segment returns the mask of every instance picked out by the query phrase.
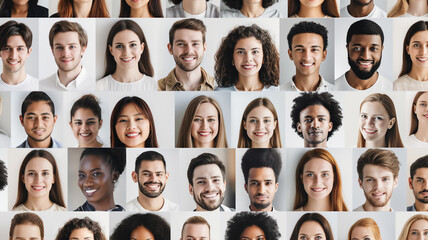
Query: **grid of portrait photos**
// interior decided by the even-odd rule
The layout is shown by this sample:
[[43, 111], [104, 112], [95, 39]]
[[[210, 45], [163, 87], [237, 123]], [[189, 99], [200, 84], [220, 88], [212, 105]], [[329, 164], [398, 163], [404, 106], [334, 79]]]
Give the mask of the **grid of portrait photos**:
[[107, 239], [134, 240], [283, 239], [414, 240], [428, 237], [428, 1], [421, 0], [0, 0], [0, 172], [0, 239], [36, 240]]

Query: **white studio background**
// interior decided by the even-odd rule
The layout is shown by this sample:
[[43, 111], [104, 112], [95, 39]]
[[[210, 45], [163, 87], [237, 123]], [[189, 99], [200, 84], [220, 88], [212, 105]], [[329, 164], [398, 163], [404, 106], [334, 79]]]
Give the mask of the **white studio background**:
[[[24, 128], [21, 124], [19, 117], [21, 114], [21, 109], [22, 103], [27, 96], [31, 92], [23, 91], [16, 91], [11, 93], [11, 127], [12, 131], [11, 136], [11, 146], [17, 146], [27, 139], [27, 135]], [[57, 141], [61, 143], [65, 141], [62, 141], [67, 137], [63, 133], [64, 126], [64, 122], [63, 118], [67, 118], [67, 114], [64, 113], [64, 109], [62, 109], [63, 102], [62, 93], [58, 92], [47, 91], [46, 93], [52, 100], [54, 104], [55, 108], [55, 113], [57, 117], [56, 123], [54, 125], [53, 130], [51, 136]]]
[[[276, 0], [275, 2], [270, 8], [276, 9], [280, 12], [281, 16], [281, 18], [286, 18], [288, 15], [288, 1], [286, 0]], [[225, 5], [223, 1], [221, 1], [220, 4], [220, 10], [222, 11], [231, 9], [229, 8], [229, 7]], [[232, 10], [236, 10], [234, 9], [232, 9]], [[236, 20], [235, 18], [234, 20]], [[220, 15], [221, 17], [221, 14]]]
[[[310, 212], [291, 212], [287, 213], [287, 222], [286, 235], [284, 239], [291, 239], [290, 237], [297, 222], [303, 215], [307, 213], [312, 213]], [[337, 231], [338, 233], [338, 213], [336, 212], [321, 212], [323, 213], [318, 213], [321, 214], [326, 219], [331, 227], [332, 232], [334, 239], [341, 239], [336, 236], [338, 236]]]
[[[382, 9], [382, 10], [386, 11], [387, 7], [387, 1], [383, 0], [373, 0], [375, 5]], [[352, 0], [340, 0], [340, 9], [349, 5], [351, 1]]]
[[368, 216], [367, 212], [351, 212], [353, 213], [345, 212], [340, 212], [338, 216], [339, 219], [338, 224], [338, 239], [348, 239], [348, 233], [351, 227], [354, 223], [360, 219], [369, 217], [373, 219], [377, 224], [379, 228], [381, 236], [381, 239], [398, 239], [398, 235], [394, 237], [394, 232], [390, 230], [395, 223], [395, 213], [391, 212], [370, 212], [370, 215]]
[[[419, 158], [428, 155], [428, 150], [423, 148], [407, 148], [407, 162], [406, 166], [402, 166], [403, 168], [405, 167], [405, 174], [406, 175], [402, 176], [402, 180], [407, 182], [410, 177], [410, 168], [413, 163]], [[406, 193], [406, 206], [410, 206], [414, 204], [415, 203], [415, 199], [414, 194], [412, 189], [410, 189], [410, 183], [405, 185], [407, 190]]]
[[[112, 7], [111, 14], [111, 18], [119, 18], [121, 3], [122, 1], [126, 1], [124, 0], [112, 0]], [[166, 5], [166, 0], [158, 0], [161, 2], [162, 10], [162, 11], [165, 17], [165, 10], [167, 3]]]
[[180, 194], [184, 194], [179, 191], [179, 179], [183, 177], [178, 175], [178, 171], [175, 170], [179, 168], [180, 163], [178, 158], [179, 150], [171, 148], [165, 149], [166, 148], [158, 149], [154, 148], [146, 149], [137, 149], [127, 148], [127, 155], [126, 178], [126, 201], [127, 203], [135, 199], [139, 194], [139, 190], [138, 183], [139, 182], [135, 183], [132, 178], [132, 172], [135, 171], [135, 166], [136, 158], [142, 153], [148, 151], [154, 151], [160, 153], [164, 158], [166, 162], [166, 170], [169, 174], [169, 177], [165, 185], [165, 189], [162, 195], [164, 198], [176, 203], [179, 201], [178, 197]]
[[174, 223], [171, 223], [171, 239], [180, 239], [181, 237], [183, 224], [185, 223], [187, 219], [194, 216], [198, 216], [203, 217], [207, 221], [210, 226], [210, 239], [223, 239], [224, 234], [224, 230], [221, 228], [220, 223], [226, 220], [222, 218], [224, 214], [217, 212], [209, 212], [205, 211], [203, 212], [171, 212], [172, 219], [174, 219]]
[[[395, 235], [397, 240], [401, 232], [404, 227], [405, 223], [413, 216], [419, 214], [427, 215], [426, 212], [396, 212], [395, 215]], [[410, 235], [410, 230], [409, 233]], [[410, 226], [409, 227], [410, 229]]]
[[[68, 178], [69, 193], [68, 206], [68, 210], [72, 211], [82, 205], [87, 201], [84, 195], [78, 185], [78, 174], [80, 162], [80, 156], [84, 149], [85, 148], [68, 148], [68, 160], [69, 158], [68, 167], [69, 171]], [[126, 179], [127, 177], [125, 169], [124, 172], [120, 175], [118, 180], [115, 185], [114, 194], [113, 192], [115, 205], [120, 205], [125, 208], [126, 202]]]
[[[345, 101], [343, 113], [344, 117], [343, 121], [346, 133], [346, 146], [351, 147], [356, 147], [357, 143], [360, 126], [360, 106], [362, 102], [365, 98], [371, 94], [366, 92], [347, 92], [348, 96]], [[391, 98], [394, 103], [397, 115], [396, 124], [398, 123], [398, 127], [400, 131], [400, 136], [404, 144], [404, 141], [408, 132], [410, 122], [409, 121], [410, 112], [408, 112], [410, 108], [411, 103], [409, 104], [405, 101], [403, 101], [403, 94], [399, 92], [383, 92]]]
[[[147, 18], [138, 18], [134, 19], [128, 19], [136, 22], [140, 26], [144, 33], [147, 42], [145, 43], [144, 50], [145, 52], [149, 48], [151, 62], [154, 70], [154, 74], [153, 78], [156, 80], [162, 76], [158, 76], [158, 68], [157, 64], [163, 64], [164, 59], [160, 58], [160, 38], [159, 34], [160, 24], [165, 21], [165, 19]], [[110, 31], [114, 24], [119, 21], [124, 19], [107, 18], [101, 19], [96, 19], [96, 57], [97, 61], [96, 70], [96, 80], [103, 78], [106, 67], [106, 60], [107, 38]]]
[[63, 95], [64, 99], [63, 103], [64, 115], [63, 119], [63, 124], [65, 127], [62, 131], [65, 136], [71, 136], [64, 139], [63, 146], [66, 147], [78, 147], [78, 142], [74, 135], [71, 127], [69, 123], [71, 120], [70, 111], [74, 103], [83, 96], [87, 94], [92, 94], [98, 98], [99, 104], [101, 108], [101, 115], [103, 122], [101, 127], [98, 133], [98, 139], [102, 142], [104, 147], [110, 146], [110, 122], [111, 110], [113, 109], [114, 103], [110, 101], [110, 92], [92, 92], [94, 93], [86, 92], [64, 92]]
[[[359, 21], [362, 19], [346, 18], [342, 18], [340, 19], [335, 19], [335, 43], [336, 47], [335, 52], [335, 78], [338, 78], [350, 69], [348, 62], [348, 55], [346, 47], [346, 38], [349, 27], [355, 22]], [[381, 63], [380, 67], [377, 71], [387, 79], [391, 81], [395, 79], [391, 70], [393, 63], [393, 26], [390, 20], [391, 19], [372, 18], [370, 20], [378, 24], [382, 29], [384, 36], [384, 40]], [[382, 1], [375, 1], [378, 2], [384, 2]]]
[[327, 52], [326, 59], [321, 63], [320, 68], [319, 74], [327, 81], [333, 84], [335, 79], [334, 74], [334, 48], [335, 44], [334, 33], [334, 19], [330, 18], [304, 18], [289, 18], [287, 19], [281, 19], [281, 24], [280, 28], [281, 36], [281, 49], [280, 54], [282, 58], [280, 62], [281, 68], [280, 74], [281, 78], [280, 82], [283, 90], [286, 83], [291, 81], [296, 72], [296, 67], [293, 62], [289, 57], [288, 51], [289, 47], [287, 37], [291, 29], [294, 25], [304, 21], [314, 22], [320, 24], [326, 28], [328, 32], [328, 43], [326, 48]]
[[[390, 207], [395, 211], [406, 211], [406, 193], [408, 186], [408, 182], [406, 176], [407, 167], [406, 160], [406, 149], [398, 148], [392, 148], [384, 149], [394, 152], [398, 159], [400, 163], [400, 168], [398, 176], [398, 183], [396, 187], [393, 191], [392, 196], [390, 200]], [[358, 179], [357, 164], [358, 158], [369, 149], [363, 148], [353, 148], [353, 174], [352, 179], [353, 202], [351, 207], [350, 205], [350, 210], [353, 210], [360, 206], [366, 202], [363, 189], [359, 186]]]
[[397, 2], [402, 1], [400, 0], [387, 0], [387, 11], [388, 9], [387, 13], [389, 13], [395, 5]]
[[[122, 212], [109, 212], [109, 229], [110, 237], [114, 232], [115, 228], [121, 223], [121, 221], [130, 216], [136, 214], [148, 214], [146, 213], [140, 213]], [[170, 212], [156, 212], [152, 213], [148, 213], [150, 214], [154, 214], [159, 216], [163, 218], [170, 226], [175, 224], [172, 221]], [[110, 239], [108, 236], [107, 239]]]
[[179, 160], [180, 162], [179, 169], [174, 172], [180, 176], [179, 185], [179, 192], [181, 193], [179, 199], [180, 211], [193, 211], [197, 205], [189, 191], [189, 183], [187, 177], [187, 170], [191, 160], [196, 157], [203, 153], [210, 153], [216, 155], [220, 161], [222, 161], [225, 166], [226, 170], [225, 178], [226, 180], [226, 189], [224, 193], [224, 199], [223, 204], [231, 208], [235, 208], [235, 153], [235, 149], [205, 149], [196, 148], [192, 149], [179, 149]]
[[[25, 63], [25, 67], [26, 73], [32, 76], [37, 79], [39, 79], [39, 73], [38, 69], [39, 67], [39, 63], [38, 58], [40, 53], [39, 44], [39, 19], [29, 18], [3, 18], [1, 19], [0, 20], [0, 25], [2, 25], [9, 21], [16, 21], [16, 22], [25, 24], [31, 30], [32, 34], [32, 43], [31, 48], [32, 50], [29, 55]], [[2, 73], [4, 68], [0, 68], [0, 73]]]
[[[298, 135], [292, 127], [292, 120], [290, 116], [291, 111], [294, 104], [293, 100], [301, 94], [297, 92], [288, 92], [285, 95], [285, 110], [286, 114], [285, 119], [285, 145], [283, 142], [283, 146], [290, 147], [304, 147], [304, 142], [303, 138]], [[348, 137], [345, 133], [345, 126], [344, 119], [346, 115], [344, 111], [345, 106], [344, 102], [346, 97], [344, 92], [336, 91], [332, 93], [334, 99], [339, 102], [339, 104], [342, 109], [342, 114], [344, 117], [342, 120], [342, 126], [329, 138], [327, 143], [327, 147], [345, 147], [345, 135], [348, 139]]]
[[[44, 1], [49, 1], [49, 16], [58, 12], [58, 4], [60, 0], [46, 0]], [[112, 1], [120, 1], [118, 0], [103, 0], [101, 1], [105, 1], [109, 12], [110, 13], [110, 17], [115, 17], [112, 13]]]
[[[9, 149], [8, 172], [8, 185], [9, 189], [8, 194], [8, 207], [9, 211], [11, 211], [16, 200], [18, 188], [19, 170], [22, 162], [28, 153], [36, 149], [24, 149], [12, 148]], [[58, 174], [60, 178], [61, 183], [61, 187], [64, 201], [68, 210], [70, 210], [67, 199], [68, 199], [68, 187], [67, 174], [68, 170], [67, 163], [67, 149], [62, 148], [60, 149], [44, 149], [53, 155], [57, 164], [58, 170]]]
[[9, 91], [0, 91], [0, 100], [1, 98], [0, 105], [0, 129], [6, 132], [9, 137], [11, 136], [11, 114], [10, 95], [11, 95]]
[[[273, 200], [273, 206], [276, 211], [286, 211], [290, 209], [286, 207], [287, 199], [291, 194], [290, 188], [291, 184], [287, 181], [288, 177], [286, 172], [288, 167], [286, 159], [285, 149], [275, 149], [280, 153], [281, 157], [282, 165], [281, 171], [277, 180], [278, 182], [278, 189]], [[245, 182], [244, 174], [243, 174], [241, 166], [242, 162], [242, 158], [245, 153], [248, 149], [236, 149], [236, 211], [249, 211], [250, 202], [249, 195], [245, 190], [244, 186]]]
[[230, 92], [212, 91], [201, 92], [199, 91], [187, 91], [183, 92], [177, 91], [173, 94], [175, 94], [175, 144], [177, 141], [180, 129], [186, 109], [191, 100], [198, 96], [204, 95], [212, 98], [218, 102], [221, 108], [223, 115], [224, 124], [225, 126], [226, 136], [229, 148], [233, 148], [237, 145], [232, 145], [231, 138], [231, 130], [232, 132], [231, 123], [231, 96]]
[[[203, 20], [207, 30], [206, 35], [206, 42], [207, 46], [201, 66], [209, 75], [214, 76], [214, 63], [215, 55], [220, 45], [222, 38], [226, 37], [229, 32], [234, 28], [241, 25], [249, 26], [255, 23], [260, 27], [266, 30], [268, 30], [278, 50], [279, 50], [279, 19], [233, 19], [233, 23], [230, 19], [210, 19], [208, 18]], [[158, 68], [155, 68], [155, 73], [158, 73], [158, 79], [166, 77], [169, 73], [176, 65], [172, 55], [168, 52], [167, 45], [169, 42], [169, 31], [174, 22], [180, 20], [171, 18], [169, 19], [163, 19], [162, 21], [158, 20], [159, 25], [156, 30], [159, 34], [157, 41], [159, 48], [156, 48], [159, 61]]]
[[257, 92], [232, 92], [231, 99], [231, 104], [232, 108], [231, 113], [231, 129], [233, 129], [231, 133], [232, 141], [229, 147], [236, 148], [238, 144], [239, 136], [243, 114], [246, 108], [249, 103], [257, 98], [266, 98], [270, 100], [274, 106], [278, 116], [278, 121], [276, 127], [279, 128], [280, 132], [282, 146], [286, 145], [285, 144], [285, 129], [284, 124], [286, 116], [285, 115], [285, 109], [283, 108], [285, 100], [284, 92], [266, 92], [261, 91]]
[[[220, 5], [222, 6], [225, 4], [222, 1], [218, 0], [209, 0], [206, 2], [214, 5], [218, 7], [218, 8], [220, 12]], [[164, 8], [168, 8], [173, 6], [176, 4], [173, 4], [171, 0], [163, 0], [162, 5], [163, 3], [162, 7], [163, 6], [167, 6]], [[183, 4], [181, 3], [183, 2], [179, 3], [179, 4]], [[166, 4], [164, 5], [164, 2]], [[202, 0], [205, 1], [207, 0]]]
[[81, 64], [86, 68], [88, 76], [88, 81], [95, 81], [95, 70], [97, 63], [95, 56], [95, 23], [94, 19], [86, 18], [68, 18], [64, 19], [52, 18], [41, 18], [39, 21], [39, 30], [40, 46], [39, 44], [40, 52], [39, 59], [40, 64], [39, 69], [40, 74], [39, 78], [44, 79], [53, 75], [57, 73], [58, 68], [53, 55], [51, 47], [49, 43], [49, 33], [54, 23], [65, 20], [72, 22], [78, 22], [86, 32], [88, 37], [88, 42], [87, 47], [85, 51], [81, 60]]
[[[285, 171], [280, 179], [281, 182], [284, 182], [283, 186], [286, 186], [288, 189], [282, 197], [285, 198], [286, 210], [293, 211], [295, 195], [296, 195], [296, 183], [295, 178], [297, 166], [300, 161], [301, 157], [308, 151], [312, 150], [312, 148], [287, 148], [285, 157], [286, 161], [283, 160], [283, 172], [286, 164]], [[327, 151], [332, 154], [338, 165], [341, 174], [343, 198], [349, 211], [352, 211], [352, 188], [348, 187], [352, 185], [352, 180], [351, 176], [353, 171], [350, 159], [352, 158], [352, 148], [328, 148]]]
[[3, 161], [7, 169], [8, 177], [7, 179], [8, 183], [2, 191], [0, 191], [0, 212], [9, 210], [8, 209], [8, 185], [10, 184], [11, 180], [10, 176], [10, 172], [8, 164], [8, 149], [6, 148], [0, 148], [0, 160]]

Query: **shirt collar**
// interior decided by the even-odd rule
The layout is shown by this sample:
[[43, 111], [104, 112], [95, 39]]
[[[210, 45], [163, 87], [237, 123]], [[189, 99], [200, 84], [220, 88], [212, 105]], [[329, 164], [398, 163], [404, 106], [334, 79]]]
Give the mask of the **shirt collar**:
[[[320, 80], [320, 82], [316, 90], [315, 90], [316, 92], [323, 91], [328, 91], [328, 87], [326, 83], [325, 82], [324, 78], [320, 75], [319, 74]], [[302, 92], [304, 92], [297, 88], [294, 82], [295, 76], [293, 76], [291, 83], [291, 87], [292, 89], [297, 91]]]
[[[169, 91], [177, 89], [182, 90], [184, 91], [183, 84], [179, 81], [178, 80], [175, 73], [175, 67], [168, 75], [166, 78], [166, 90]], [[196, 90], [200, 90], [204, 91], [209, 90], [206, 88], [210, 88], [212, 90], [215, 88], [214, 79], [210, 76], [208, 74], [201, 66], [202, 80], [200, 87]]]
[[81, 70], [77, 77], [68, 84], [67, 87], [63, 85], [60, 81], [58, 74], [58, 71], [55, 75], [55, 79], [56, 86], [61, 88], [65, 90], [69, 90], [79, 88], [82, 83], [87, 80], [87, 74], [86, 70], [82, 64], [81, 69]]

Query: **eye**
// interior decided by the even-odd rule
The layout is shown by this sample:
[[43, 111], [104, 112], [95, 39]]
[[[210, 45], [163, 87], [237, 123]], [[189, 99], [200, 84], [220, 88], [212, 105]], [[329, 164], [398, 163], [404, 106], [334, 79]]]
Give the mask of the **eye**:
[[421, 45], [419, 43], [415, 43], [414, 45], [413, 43], [413, 47], [419, 48]]
[[374, 119], [379, 120], [383, 120], [383, 117], [378, 116]]
[[130, 47], [132, 47], [132, 48], [137, 46], [137, 44], [136, 43], [132, 43], [131, 42]]
[[208, 119], [208, 122], [215, 122], [217, 120], [215, 118], [212, 118]]
[[127, 121], [127, 119], [119, 119], [118, 122], [121, 123], [126, 123]]
[[423, 179], [417, 179], [416, 182], [421, 183], [425, 182], [424, 181]]
[[373, 182], [373, 179], [366, 179], [366, 182]]
[[272, 182], [268, 181], [270, 182], [266, 182], [265, 184], [266, 186], [270, 186], [274, 183]]
[[33, 116], [28, 116], [27, 118], [28, 120], [32, 120], [36, 118]]
[[143, 175], [141, 176], [148, 177], [151, 175], [149, 173], [145, 172], [141, 174]]
[[237, 54], [244, 54], [245, 52], [241, 50], [236, 51]]
[[51, 118], [48, 116], [43, 116], [42, 119], [45, 120], [49, 120]]
[[324, 238], [321, 236], [317, 236], [316, 235], [315, 239], [319, 240]]
[[270, 119], [266, 119], [265, 118], [264, 123], [270, 123], [272, 121]]
[[304, 50], [301, 48], [296, 48], [295, 51], [298, 52], [302, 52]]
[[200, 44], [196, 42], [192, 44], [194, 45], [192, 46], [199, 46]]
[[68, 49], [75, 49], [77, 47], [73, 45], [72, 45], [68, 47], [70, 48]]
[[303, 120], [305, 121], [303, 122], [307, 123], [311, 123], [313, 120], [314, 119], [307, 118]]
[[419, 233], [416, 231], [411, 231], [411, 235], [417, 235]]
[[97, 171], [95, 172], [93, 172], [92, 175], [94, 177], [98, 177], [102, 175], [102, 173]]
[[176, 46], [183, 47], [184, 45], [184, 43], [177, 43]]
[[377, 47], [370, 47], [370, 49], [372, 52], [376, 52], [380, 49]]
[[42, 174], [43, 176], [47, 176], [50, 175], [49, 172], [43, 172]]
[[258, 50], [254, 50], [253, 49], [252, 54], [259, 54], [261, 52]]
[[163, 177], [164, 175], [164, 173], [157, 173], [156, 176], [159, 177]]
[[206, 183], [206, 181], [204, 180], [200, 180], [196, 182], [197, 184], [202, 185]]
[[317, 48], [315, 48], [311, 50], [313, 51], [311, 52], [319, 52], [321, 50]]
[[196, 122], [201, 122], [203, 120], [200, 118], [194, 118], [193, 121]]
[[351, 49], [356, 52], [361, 51], [362, 48], [358, 46]]
[[56, 46], [55, 49], [58, 50], [63, 50], [63, 46]]
[[328, 177], [330, 175], [328, 173], [324, 173], [323, 172], [322, 177]]
[[28, 175], [26, 176], [31, 176], [36, 175], [32, 172], [30, 172], [26, 174]]
[[312, 177], [315, 176], [311, 173], [307, 173], [306, 176], [308, 177]]
[[80, 121], [75, 121], [74, 124], [77, 125], [82, 125], [82, 122]]
[[144, 119], [143, 117], [138, 117], [134, 120], [139, 121], [145, 120]]
[[22, 47], [18, 47], [17, 50], [20, 51], [24, 51], [26, 49]]
[[326, 121], [326, 118], [319, 118], [319, 121], [322, 122]]
[[309, 239], [305, 236], [301, 236], [300, 239], [304, 240]]
[[360, 117], [365, 119], [366, 117], [367, 119], [367, 115], [365, 114], [361, 114]]
[[96, 121], [88, 121], [87, 123], [88, 125], [92, 125], [96, 124]]
[[365, 238], [363, 239], [365, 240], [372, 240], [368, 237], [367, 237]]
[[258, 121], [255, 119], [250, 119], [249, 122], [252, 123], [256, 123]]
[[388, 177], [386, 177], [381, 180], [385, 181], [389, 181], [391, 179]]
[[85, 174], [79, 173], [78, 176], [79, 179], [82, 179], [86, 177]]
[[119, 44], [115, 45], [115, 48], [118, 49], [122, 49], [123, 47], [123, 45]]

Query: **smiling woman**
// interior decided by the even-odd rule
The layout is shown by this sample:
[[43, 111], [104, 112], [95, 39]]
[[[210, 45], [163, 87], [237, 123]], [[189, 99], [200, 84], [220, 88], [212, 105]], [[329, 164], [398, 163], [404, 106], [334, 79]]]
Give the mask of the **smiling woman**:
[[90, 18], [97, 17], [103, 18], [106, 17], [110, 17], [107, 6], [105, 0], [59, 0], [58, 5], [58, 13], [53, 14], [51, 17], [63, 17], [61, 18], [70, 17], [79, 17], [83, 18], [90, 17]]
[[146, 17], [150, 18], [155, 17], [163, 17], [162, 7], [161, 2], [160, 0], [121, 0], [121, 4], [119, 17], [124, 17], [141, 18]]
[[348, 240], [368, 240], [366, 239], [375, 240], [382, 240], [379, 228], [376, 222], [371, 218], [362, 218], [364, 219], [360, 219], [352, 225], [348, 233]]
[[20, 18], [31, 17], [48, 17], [48, 9], [44, 7], [37, 5], [38, 1], [39, 0], [4, 0], [2, 5], [0, 9], [0, 17], [11, 17], [15, 18], [22, 17]]
[[402, 230], [398, 238], [398, 240], [414, 240], [425, 239], [428, 232], [427, 230], [428, 228], [428, 215], [419, 214], [411, 217], [408, 220], [404, 225]]
[[409, 137], [408, 136], [407, 142], [409, 146], [416, 147], [426, 147], [428, 144], [428, 92], [421, 91], [416, 93], [412, 103], [411, 122]]

